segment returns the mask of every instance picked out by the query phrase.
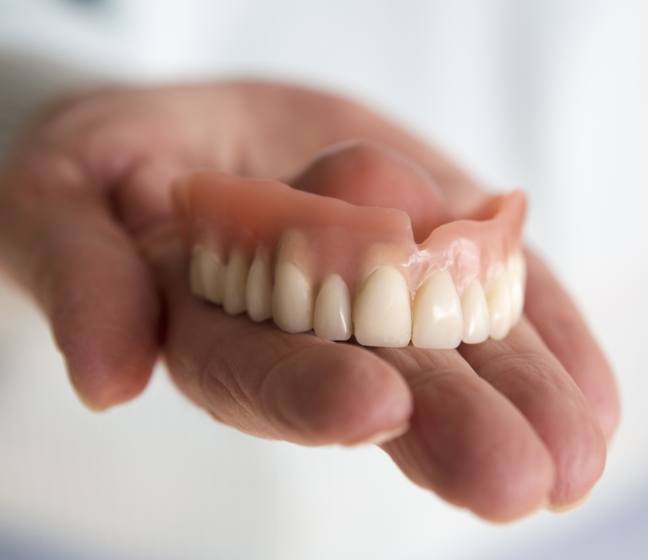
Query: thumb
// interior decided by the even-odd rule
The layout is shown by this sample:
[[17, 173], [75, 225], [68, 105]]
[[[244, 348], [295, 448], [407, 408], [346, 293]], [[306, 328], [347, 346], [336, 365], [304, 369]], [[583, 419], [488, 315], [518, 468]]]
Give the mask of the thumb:
[[130, 399], [141, 392], [149, 379], [158, 350], [158, 303], [154, 285], [144, 264], [127, 234], [113, 218], [105, 198], [78, 165], [68, 158], [57, 155], [37, 155], [15, 162], [0, 178], [0, 260], [6, 264], [11, 275], [32, 294], [49, 319], [54, 338], [65, 359], [71, 381], [82, 400], [92, 409], [103, 409]]

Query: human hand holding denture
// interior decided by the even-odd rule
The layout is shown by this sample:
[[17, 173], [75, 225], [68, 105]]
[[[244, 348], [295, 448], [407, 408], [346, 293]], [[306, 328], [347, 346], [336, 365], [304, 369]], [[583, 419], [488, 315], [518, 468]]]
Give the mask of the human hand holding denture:
[[26, 134], [0, 177], [0, 256], [14, 277], [31, 291], [46, 312], [78, 393], [89, 406], [102, 409], [132, 398], [144, 388], [161, 347], [176, 386], [217, 419], [250, 434], [308, 444], [378, 442], [412, 481], [483, 517], [495, 520], [515, 519], [541, 506], [560, 508], [580, 500], [599, 478], [618, 418], [618, 399], [610, 368], [570, 299], [535, 254], [519, 252], [525, 200], [520, 192], [491, 198], [439, 152], [357, 104], [308, 90], [272, 84], [228, 83], [211, 86], [117, 91], [75, 97], [45, 111]]

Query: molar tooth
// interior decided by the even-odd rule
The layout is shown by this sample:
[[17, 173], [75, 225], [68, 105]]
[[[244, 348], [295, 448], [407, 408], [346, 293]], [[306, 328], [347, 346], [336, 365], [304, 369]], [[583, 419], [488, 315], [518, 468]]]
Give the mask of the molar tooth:
[[455, 348], [460, 344], [463, 331], [463, 321], [461, 303], [452, 278], [449, 272], [445, 269], [432, 273], [418, 289], [414, 300], [413, 311], [413, 325], [412, 342], [414, 346], [425, 348], [446, 349]]
[[249, 270], [246, 289], [246, 300], [248, 315], [254, 321], [260, 322], [272, 317], [272, 281], [269, 257], [266, 251], [258, 250]]
[[512, 255], [509, 259], [507, 267], [509, 275], [511, 294], [511, 321], [513, 325], [519, 320], [523, 312], [524, 302], [526, 275], [526, 267], [524, 258], [520, 250]]
[[245, 311], [246, 305], [246, 287], [248, 271], [248, 260], [245, 254], [240, 250], [235, 248], [231, 251], [225, 273], [224, 298], [224, 309], [228, 314], [235, 315]]
[[316, 335], [322, 338], [335, 341], [348, 340], [352, 334], [351, 321], [351, 307], [349, 291], [345, 281], [337, 274], [331, 274], [325, 278], [321, 286], [315, 302], [314, 321], [314, 330]]
[[510, 285], [506, 271], [502, 268], [497, 271], [492, 278], [486, 295], [488, 304], [490, 319], [490, 335], [492, 339], [499, 340], [505, 338], [509, 331], [511, 324], [511, 308]]
[[205, 297], [205, 293], [202, 276], [203, 261], [205, 249], [202, 245], [194, 245], [190, 259], [190, 268], [189, 272], [190, 280], [190, 288], [192, 293], [200, 297]]
[[412, 324], [410, 296], [407, 284], [401, 273], [395, 268], [391, 266], [381, 266], [373, 271], [365, 281], [355, 299], [353, 307], [353, 317], [355, 338], [360, 344], [370, 346], [395, 347], [403, 347], [408, 345], [411, 336]]
[[205, 291], [205, 297], [212, 303], [220, 304], [223, 302], [224, 292], [225, 268], [219, 256], [215, 252], [208, 251], [205, 260], [205, 266], [203, 270], [203, 283]]
[[478, 279], [474, 279], [466, 288], [462, 296], [462, 307], [464, 323], [463, 338], [463, 342], [471, 344], [481, 343], [487, 339], [490, 333], [490, 322], [488, 304], [481, 284]]
[[190, 279], [192, 292], [208, 300], [213, 303], [221, 303], [223, 298], [223, 280], [224, 268], [220, 257], [213, 251], [202, 245], [197, 245], [194, 249], [192, 253], [190, 268]]
[[302, 271], [293, 263], [285, 261], [279, 261], [276, 266], [274, 288], [272, 296], [272, 313], [275, 323], [284, 331], [294, 333], [309, 331], [312, 327], [313, 313], [313, 287]]

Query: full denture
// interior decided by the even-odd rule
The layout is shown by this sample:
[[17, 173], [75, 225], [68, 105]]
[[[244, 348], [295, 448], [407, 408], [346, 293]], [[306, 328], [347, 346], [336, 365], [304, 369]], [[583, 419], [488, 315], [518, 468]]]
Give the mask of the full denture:
[[522, 314], [526, 270], [519, 243], [525, 210], [525, 196], [519, 191], [492, 197], [467, 219], [427, 224], [427, 231], [403, 209], [379, 207], [369, 191], [359, 202], [356, 193], [347, 203], [342, 192], [305, 192], [277, 182], [236, 177], [204, 170], [178, 182], [176, 200], [192, 252], [190, 267], [191, 290], [198, 296], [221, 306], [231, 315], [247, 312], [254, 322], [272, 318], [278, 327], [290, 333], [314, 331], [317, 336], [331, 340], [349, 340], [353, 335], [358, 343], [368, 346], [401, 347], [410, 344], [425, 348], [455, 348], [461, 343], [479, 343], [488, 338], [503, 339]]

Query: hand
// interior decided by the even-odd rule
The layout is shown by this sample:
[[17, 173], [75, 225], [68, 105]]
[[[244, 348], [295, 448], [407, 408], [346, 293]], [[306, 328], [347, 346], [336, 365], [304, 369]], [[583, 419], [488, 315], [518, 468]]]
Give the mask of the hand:
[[[350, 138], [363, 138], [390, 146], [427, 167], [457, 214], [479, 202], [483, 195], [477, 184], [432, 148], [359, 105], [315, 92], [272, 84], [236, 83], [172, 89], [107, 92], [69, 99], [41, 114], [0, 176], [0, 256], [14, 277], [29, 289], [46, 312], [78, 393], [91, 407], [104, 408], [129, 399], [144, 389], [161, 343], [172, 375], [181, 390], [216, 418], [249, 433], [307, 444], [350, 443], [379, 439], [381, 434], [408, 429], [382, 446], [413, 481], [486, 518], [498, 520], [514, 519], [542, 505], [560, 507], [582, 499], [601, 474], [605, 459], [605, 438], [610, 439], [618, 422], [619, 404], [611, 371], [573, 303], [539, 259], [529, 252], [526, 316], [505, 341], [460, 347], [458, 351], [428, 351], [412, 348], [371, 351], [354, 345], [329, 343], [308, 335], [288, 335], [267, 324], [255, 325], [243, 317], [231, 317], [192, 298], [187, 290], [186, 254], [177, 237], [171, 210], [169, 180], [205, 164], [231, 173], [280, 178], [291, 177], [324, 146]], [[371, 149], [359, 144], [355, 150], [369, 176], [376, 168]]]

